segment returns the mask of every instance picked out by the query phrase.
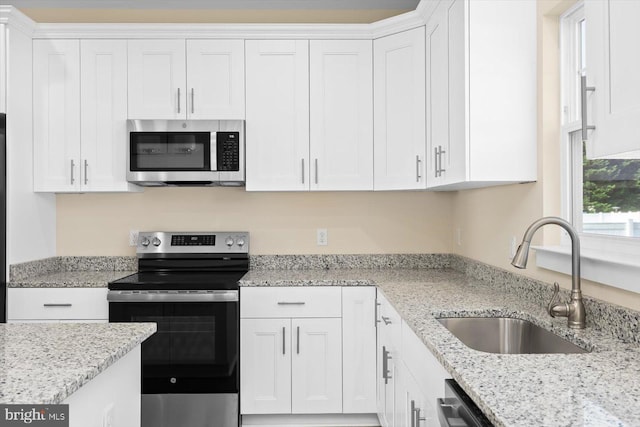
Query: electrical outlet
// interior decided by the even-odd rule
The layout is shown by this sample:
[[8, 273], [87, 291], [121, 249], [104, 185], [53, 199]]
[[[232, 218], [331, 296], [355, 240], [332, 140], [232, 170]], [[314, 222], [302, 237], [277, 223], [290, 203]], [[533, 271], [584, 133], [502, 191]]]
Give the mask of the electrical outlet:
[[102, 427], [112, 427], [114, 426], [113, 415], [114, 406], [111, 402], [104, 410], [102, 420]]
[[328, 233], [327, 229], [317, 229], [317, 245], [320, 246], [324, 246], [328, 245]]
[[135, 247], [136, 246], [137, 246], [138, 241], [139, 231], [137, 230], [130, 230], [129, 233], [129, 246]]

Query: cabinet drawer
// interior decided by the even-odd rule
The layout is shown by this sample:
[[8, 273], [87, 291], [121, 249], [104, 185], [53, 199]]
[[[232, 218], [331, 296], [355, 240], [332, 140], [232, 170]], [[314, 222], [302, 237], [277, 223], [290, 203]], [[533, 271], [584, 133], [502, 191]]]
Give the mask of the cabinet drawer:
[[342, 306], [341, 301], [341, 287], [274, 287], [270, 288], [248, 287], [241, 288], [240, 312], [242, 318], [265, 318], [310, 317], [333, 317], [337, 318], [341, 317]]
[[7, 293], [7, 320], [88, 320], [93, 319], [97, 320], [108, 319], [107, 288], [8, 288]]

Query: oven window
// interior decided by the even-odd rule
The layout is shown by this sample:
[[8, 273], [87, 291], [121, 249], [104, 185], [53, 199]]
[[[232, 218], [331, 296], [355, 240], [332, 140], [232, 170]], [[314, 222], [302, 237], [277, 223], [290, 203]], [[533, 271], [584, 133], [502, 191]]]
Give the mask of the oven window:
[[146, 394], [151, 393], [236, 393], [238, 386], [238, 321], [237, 302], [190, 302], [186, 303], [110, 303], [110, 321], [157, 322], [157, 332], [142, 344], [142, 392]]
[[132, 171], [206, 171], [211, 170], [210, 164], [211, 134], [207, 132], [130, 132], [130, 166]]

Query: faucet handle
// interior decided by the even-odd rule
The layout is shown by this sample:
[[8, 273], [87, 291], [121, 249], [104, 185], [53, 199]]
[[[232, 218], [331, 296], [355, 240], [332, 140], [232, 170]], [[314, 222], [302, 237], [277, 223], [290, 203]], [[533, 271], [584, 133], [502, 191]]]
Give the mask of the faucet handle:
[[552, 317], [556, 317], [555, 316], [553, 308], [556, 302], [558, 302], [559, 298], [559, 284], [556, 282], [554, 282], [554, 292], [552, 297], [547, 307], [549, 315]]

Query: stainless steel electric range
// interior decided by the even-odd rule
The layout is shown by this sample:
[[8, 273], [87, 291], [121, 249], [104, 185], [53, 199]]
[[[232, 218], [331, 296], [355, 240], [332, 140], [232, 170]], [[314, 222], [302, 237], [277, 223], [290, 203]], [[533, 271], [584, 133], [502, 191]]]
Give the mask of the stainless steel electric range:
[[157, 333], [142, 343], [142, 427], [235, 427], [239, 425], [238, 395], [239, 391], [239, 298], [238, 280], [249, 270], [249, 234], [244, 232], [140, 232], [137, 248], [138, 272], [108, 284], [109, 322], [157, 322]]

